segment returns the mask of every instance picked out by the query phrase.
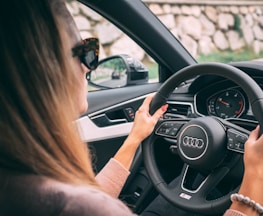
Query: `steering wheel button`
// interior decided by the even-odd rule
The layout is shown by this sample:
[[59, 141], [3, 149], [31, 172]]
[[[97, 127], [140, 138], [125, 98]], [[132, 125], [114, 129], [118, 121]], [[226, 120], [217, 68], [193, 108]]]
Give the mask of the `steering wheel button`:
[[169, 135], [170, 129], [168, 128], [164, 128], [162, 127], [157, 130], [157, 134], [164, 135]]
[[237, 135], [236, 139], [238, 139], [236, 140], [242, 143], [245, 143], [248, 138], [247, 136], [241, 135]]
[[235, 149], [238, 150], [244, 150], [244, 143], [238, 142], [236, 142], [235, 145]]
[[176, 136], [178, 130], [176, 129], [175, 131], [175, 128], [172, 128], [169, 133], [169, 135], [174, 136]]
[[229, 143], [233, 144], [234, 142], [234, 138], [230, 136], [228, 136], [228, 143]]
[[229, 148], [233, 149], [234, 147], [234, 143], [232, 142], [228, 142], [228, 148]]
[[164, 134], [168, 135], [170, 131], [170, 129], [165, 129], [165, 130]]
[[173, 155], [174, 154], [177, 153], [177, 145], [171, 145], [169, 148], [169, 149]]
[[157, 131], [158, 134], [164, 134], [166, 129], [161, 127], [161, 129], [160, 127]]
[[162, 126], [163, 127], [169, 127], [170, 125], [170, 123], [169, 122], [165, 122]]
[[234, 130], [229, 129], [227, 132], [227, 136], [233, 138], [237, 137], [236, 136], [236, 134]]
[[171, 129], [171, 133], [175, 134], [174, 135], [174, 136], [177, 135], [178, 132], [181, 127], [181, 124], [178, 128], [178, 125], [176, 126]]
[[179, 124], [173, 123], [175, 122], [170, 122], [169, 125], [171, 127], [175, 127]]

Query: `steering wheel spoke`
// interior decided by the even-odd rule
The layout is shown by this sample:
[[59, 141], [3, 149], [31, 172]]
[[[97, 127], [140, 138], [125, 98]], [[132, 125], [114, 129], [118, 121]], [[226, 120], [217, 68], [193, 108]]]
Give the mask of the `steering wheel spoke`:
[[[182, 206], [186, 200], [189, 200], [193, 202], [198, 206], [202, 206], [205, 202], [209, 202], [207, 198], [210, 192], [214, 189], [215, 189], [219, 182], [228, 174], [230, 169], [227, 167], [221, 167], [216, 169], [212, 172], [207, 174], [202, 174], [194, 169], [191, 168], [187, 165], [185, 165], [180, 177], [179, 176], [180, 182], [180, 183], [175, 185], [171, 185], [171, 190], [177, 195], [180, 200], [179, 202], [182, 202]], [[198, 209], [193, 209], [197, 207], [193, 207], [192, 211], [198, 211]]]
[[200, 185], [198, 189], [198, 194], [199, 198], [200, 196], [204, 198], [205, 201], [207, 196], [213, 189], [215, 189], [218, 184], [229, 172], [229, 168], [225, 166], [224, 167], [220, 167], [214, 170], [206, 176], [206, 177]]
[[218, 184], [227, 174], [229, 172], [229, 168], [225, 167], [222, 167], [218, 168], [207, 174], [202, 174], [199, 172], [191, 168], [187, 165], [184, 170], [183, 173], [180, 185], [182, 192], [181, 198], [186, 192], [190, 197], [191, 195], [191, 199], [195, 199], [199, 200], [194, 202], [198, 202], [202, 203], [205, 202], [208, 195]]

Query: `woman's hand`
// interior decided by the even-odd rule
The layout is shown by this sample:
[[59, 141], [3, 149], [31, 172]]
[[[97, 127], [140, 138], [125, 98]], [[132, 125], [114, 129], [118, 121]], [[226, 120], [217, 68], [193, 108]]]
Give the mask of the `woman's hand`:
[[245, 164], [245, 174], [254, 175], [258, 177], [256, 178], [262, 178], [263, 181], [263, 158], [262, 160], [263, 154], [263, 136], [260, 136], [260, 128], [258, 125], [250, 134], [248, 139], [245, 144], [244, 162]]
[[154, 94], [152, 94], [146, 98], [136, 113], [133, 126], [131, 132], [130, 131], [130, 136], [132, 136], [140, 142], [142, 141], [151, 134], [155, 126], [158, 121], [163, 115], [166, 112], [168, 105], [166, 104], [161, 107], [152, 115], [149, 114], [149, 110], [150, 104], [154, 96]]
[[115, 159], [121, 163], [126, 169], [129, 169], [135, 154], [138, 147], [145, 138], [151, 134], [156, 124], [160, 117], [162, 117], [165, 112], [166, 112], [168, 105], [164, 105], [160, 108], [152, 115], [149, 114], [149, 110], [150, 104], [154, 95], [155, 94], [152, 94], [146, 98], [136, 113], [134, 122], [133, 126], [129, 135], [121, 147], [115, 155], [114, 158]]
[[[263, 136], [260, 136], [260, 128], [258, 125], [250, 134], [248, 139], [245, 144], [244, 160], [245, 170], [242, 182], [238, 193], [248, 197], [252, 200], [263, 205], [263, 192], [262, 194], [263, 188]], [[253, 208], [248, 205], [243, 205], [245, 204], [234, 200], [230, 208], [238, 211], [250, 216], [257, 216], [258, 214]]]

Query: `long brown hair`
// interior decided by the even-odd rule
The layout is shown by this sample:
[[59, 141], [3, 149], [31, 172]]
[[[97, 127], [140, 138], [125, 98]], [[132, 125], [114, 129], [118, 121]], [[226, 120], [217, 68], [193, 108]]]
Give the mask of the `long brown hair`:
[[60, 181], [76, 184], [92, 184], [96, 185], [88, 151], [86, 146], [81, 140], [73, 122], [77, 115], [74, 98], [77, 88], [76, 76], [66, 61], [68, 57], [64, 48], [60, 29], [61, 19], [72, 19], [65, 6], [64, 2], [56, 0], [9, 0], [0, 2], [0, 103], [0, 167], [47, 176]]

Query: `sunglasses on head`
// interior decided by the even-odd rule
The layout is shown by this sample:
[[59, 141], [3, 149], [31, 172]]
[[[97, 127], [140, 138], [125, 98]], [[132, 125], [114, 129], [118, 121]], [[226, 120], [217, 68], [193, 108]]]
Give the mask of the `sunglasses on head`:
[[72, 48], [72, 53], [74, 58], [75, 57], [77, 56], [84, 65], [91, 70], [92, 70], [96, 69], [98, 65], [99, 47], [99, 40], [96, 38], [87, 38], [89, 39], [84, 39], [81, 44], [76, 46], [77, 47]]

